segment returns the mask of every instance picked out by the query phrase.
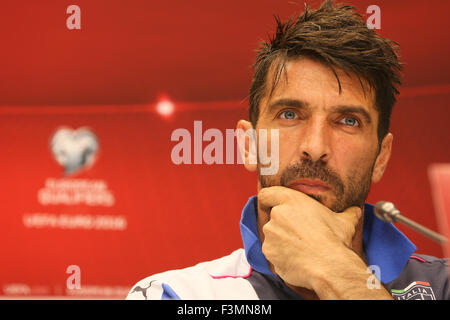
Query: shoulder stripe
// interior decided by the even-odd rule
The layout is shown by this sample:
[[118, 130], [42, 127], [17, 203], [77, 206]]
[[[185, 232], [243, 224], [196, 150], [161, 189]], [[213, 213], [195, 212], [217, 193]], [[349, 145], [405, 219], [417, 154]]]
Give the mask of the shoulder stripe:
[[252, 267], [250, 266], [248, 274], [240, 276], [241, 275], [223, 275], [217, 276], [209, 275], [214, 279], [231, 278], [241, 278], [245, 279], [249, 277], [251, 275], [252, 271]]
[[162, 283], [163, 292], [161, 298], [161, 300], [181, 300], [180, 298], [175, 292], [168, 284]]
[[413, 255], [409, 257], [411, 258], [409, 259], [414, 259], [418, 260], [422, 262], [428, 262], [422, 258], [419, 257], [415, 255]]

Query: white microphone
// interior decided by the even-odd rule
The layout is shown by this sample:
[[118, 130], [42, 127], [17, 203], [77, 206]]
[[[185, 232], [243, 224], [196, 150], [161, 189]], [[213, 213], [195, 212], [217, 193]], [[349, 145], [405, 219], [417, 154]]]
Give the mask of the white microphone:
[[400, 222], [416, 231], [433, 240], [441, 244], [444, 244], [448, 241], [445, 237], [417, 223], [401, 215], [400, 211], [397, 209], [393, 203], [385, 201], [380, 201], [374, 206], [374, 211], [377, 217], [382, 220], [389, 223], [394, 222]]

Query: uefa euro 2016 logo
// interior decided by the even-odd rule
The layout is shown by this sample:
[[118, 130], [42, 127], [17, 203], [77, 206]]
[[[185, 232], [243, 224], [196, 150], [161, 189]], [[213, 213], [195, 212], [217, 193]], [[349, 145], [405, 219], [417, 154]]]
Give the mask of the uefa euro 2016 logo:
[[62, 127], [57, 130], [50, 140], [50, 148], [55, 159], [64, 169], [64, 175], [70, 175], [92, 165], [94, 163], [99, 146], [98, 140], [95, 134], [87, 128], [83, 127], [75, 130], [67, 127]]

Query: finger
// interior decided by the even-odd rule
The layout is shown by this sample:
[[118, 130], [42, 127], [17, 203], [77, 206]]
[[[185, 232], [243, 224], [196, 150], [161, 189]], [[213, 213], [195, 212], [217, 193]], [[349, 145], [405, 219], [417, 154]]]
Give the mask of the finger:
[[269, 208], [274, 207], [283, 203], [287, 201], [289, 197], [289, 192], [293, 190], [288, 188], [280, 186], [275, 186], [271, 187], [263, 188], [258, 192], [258, 201], [261, 206]]

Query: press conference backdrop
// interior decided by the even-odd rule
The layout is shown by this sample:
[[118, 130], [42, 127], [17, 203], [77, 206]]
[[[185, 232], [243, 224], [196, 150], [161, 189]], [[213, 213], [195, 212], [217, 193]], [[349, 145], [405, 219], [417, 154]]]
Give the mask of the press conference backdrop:
[[[191, 136], [192, 163], [194, 159], [195, 121], [201, 121], [201, 132], [217, 128], [224, 139], [223, 159], [225, 163], [226, 129], [234, 129], [238, 120], [247, 117], [248, 102], [246, 96], [251, 76], [250, 67], [259, 38], [264, 38], [273, 28], [272, 12], [287, 16], [300, 7], [274, 1], [229, 4], [230, 8], [199, 1], [197, 8], [182, 2], [173, 9], [164, 4], [135, 1], [133, 5], [117, 7], [101, 2], [78, 1], [84, 18], [81, 30], [66, 31], [64, 10], [70, 3], [55, 4], [44, 1], [39, 5], [30, 1], [6, 6], [2, 22], [9, 51], [3, 52], [0, 118], [1, 181], [0, 204], [0, 295], [5, 298], [49, 297], [122, 299], [134, 283], [151, 274], [221, 257], [242, 246], [239, 230], [239, 217], [247, 199], [256, 193], [256, 174], [247, 172], [236, 160], [231, 164], [188, 164], [175, 164], [171, 153], [178, 142], [170, 139], [176, 129], [187, 129]], [[446, 12], [439, 1], [410, 1], [408, 7], [378, 2], [382, 10], [382, 33], [404, 44], [403, 55], [407, 63], [405, 84], [392, 118], [394, 145], [391, 161], [381, 182], [372, 186], [368, 202], [393, 201], [404, 215], [434, 230], [439, 230], [426, 169], [432, 163], [450, 162], [450, 143], [448, 126], [450, 95], [450, 65], [445, 58], [450, 51], [447, 40], [437, 48], [432, 44], [440, 38], [446, 39], [445, 28], [429, 28], [443, 20], [427, 16], [414, 27], [405, 24], [415, 12]], [[439, 245], [399, 225], [400, 229], [416, 244], [420, 253], [442, 256], [443, 252]], [[181, 30], [170, 16], [180, 17], [187, 29]], [[363, 9], [372, 3], [365, 1], [351, 1]], [[154, 26], [165, 23], [168, 27], [165, 33]], [[204, 141], [202, 151], [212, 142]], [[109, 20], [112, 30], [103, 27]], [[192, 43], [185, 40], [186, 33], [190, 35]], [[36, 20], [27, 19], [38, 12]], [[202, 26], [202, 16], [208, 23]]]

